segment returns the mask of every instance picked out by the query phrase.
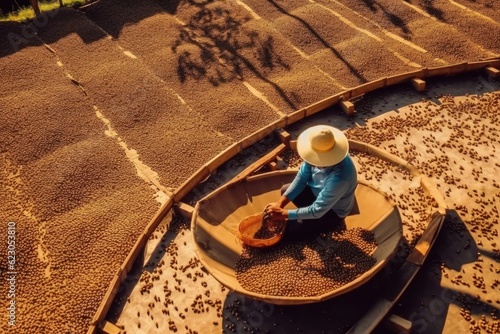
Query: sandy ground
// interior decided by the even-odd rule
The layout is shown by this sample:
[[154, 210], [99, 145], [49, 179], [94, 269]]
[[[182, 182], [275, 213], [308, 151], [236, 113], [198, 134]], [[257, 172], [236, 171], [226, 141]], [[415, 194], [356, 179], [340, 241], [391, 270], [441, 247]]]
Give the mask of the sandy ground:
[[[2, 331], [21, 333], [84, 333], [110, 282], [144, 228], [169, 193], [207, 161], [233, 143], [286, 114], [360, 83], [426, 66], [437, 66], [488, 58], [500, 54], [498, 3], [494, 1], [342, 1], [328, 0], [260, 1], [100, 1], [83, 12], [67, 9], [57, 11], [30, 24], [0, 23], [0, 108], [1, 218], [7, 236], [7, 222], [16, 222], [16, 263], [9, 269], [5, 247], [1, 252], [2, 275], [16, 269], [16, 284], [2, 283], [3, 291], [15, 287], [16, 328], [2, 322]], [[347, 119], [336, 110], [326, 112], [328, 121], [347, 130], [348, 136], [379, 145], [410, 161], [434, 178], [452, 208], [438, 243], [445, 245], [435, 251], [416, 285], [402, 298], [399, 313], [415, 322], [416, 332], [468, 332], [495, 323], [500, 298], [494, 274], [498, 274], [498, 185], [493, 177], [499, 172], [494, 150], [498, 149], [498, 92], [498, 84], [478, 74], [445, 92], [452, 83], [436, 83], [423, 95], [408, 91], [383, 90], [359, 100], [357, 117]], [[200, 268], [189, 246], [189, 231], [161, 230], [155, 232], [165, 247], [151, 246], [162, 255], [143, 269], [141, 264], [120, 297], [133, 299], [135, 306], [123, 307], [118, 301], [109, 317], [132, 333], [176, 326], [179, 331], [218, 332], [236, 327], [305, 332], [340, 331], [354, 319], [344, 318], [332, 330], [323, 320], [334, 321], [337, 304], [285, 309], [258, 303], [230, 294]], [[391, 192], [388, 172], [359, 158], [358, 164], [364, 176], [384, 185]], [[405, 214], [408, 246], [418, 238], [422, 218], [406, 202], [409, 212]], [[171, 275], [169, 289], [163, 290], [164, 276], [151, 287], [157, 294], [139, 294], [146, 276], [157, 275], [162, 259], [166, 265], [161, 275]], [[172, 290], [171, 314], [147, 314], [147, 303], [164, 303], [167, 290]], [[191, 283], [181, 288], [173, 276], [181, 269]], [[205, 184], [199, 195], [225, 181], [221, 172], [216, 183]], [[246, 158], [259, 157], [268, 145], [247, 152]], [[147, 320], [141, 320], [142, 331], [138, 328], [136, 307]], [[295, 134], [314, 120], [291, 127]], [[181, 261], [170, 270], [166, 269], [173, 257]], [[342, 298], [343, 308], [357, 306]], [[251, 313], [253, 321], [241, 318]]]

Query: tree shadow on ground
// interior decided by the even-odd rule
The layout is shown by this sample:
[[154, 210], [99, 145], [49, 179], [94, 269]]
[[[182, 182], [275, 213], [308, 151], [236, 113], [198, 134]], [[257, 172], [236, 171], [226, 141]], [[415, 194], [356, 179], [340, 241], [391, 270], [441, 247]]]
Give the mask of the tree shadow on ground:
[[[178, 55], [178, 78], [182, 83], [190, 78], [197, 80], [204, 78], [215, 86], [237, 80], [244, 80], [245, 74], [253, 75], [272, 86], [275, 90], [291, 108], [296, 109], [296, 103], [301, 101], [298, 95], [292, 92], [287, 92], [267, 77], [266, 72], [279, 69], [287, 71], [292, 68], [278, 53], [276, 43], [272, 36], [262, 36], [257, 32], [242, 27], [250, 18], [239, 18], [223, 7], [212, 5], [214, 0], [193, 0], [137, 2], [130, 0], [102, 0], [84, 8], [83, 12], [65, 8], [57, 9], [51, 12], [45, 12], [34, 20], [23, 23], [10, 23], [0, 24], [1, 47], [0, 57], [14, 53], [28, 46], [51, 44], [73, 33], [77, 34], [84, 43], [88, 44], [107, 37], [107, 33], [118, 39], [124, 26], [135, 23], [161, 12], [176, 13], [179, 6], [184, 5], [197, 9], [188, 22], [180, 31], [178, 41], [171, 47]], [[96, 22], [100, 27], [94, 27], [91, 22], [86, 22], [87, 17]]]
[[[37, 36], [45, 31], [51, 32], [44, 35], [44, 43], [50, 43], [54, 42], [72, 33], [77, 33], [82, 40], [88, 44], [100, 39], [108, 37], [103, 31], [97, 32], [98, 28], [91, 31], [67, 22], [65, 18], [82, 13], [81, 12], [70, 8], [62, 7], [49, 11], [43, 12], [37, 17], [21, 23], [15, 22], [0, 22], [0, 36], [2, 39], [0, 46], [0, 57], [7, 56], [21, 50], [26, 47], [34, 45], [41, 44]], [[88, 17], [101, 20], [101, 22], [105, 22], [103, 29], [115, 38], [119, 36], [122, 28], [127, 24], [136, 23], [161, 11], [164, 11], [162, 7], [155, 5], [155, 1], [148, 4], [143, 1], [139, 11], [134, 5], [138, 2], [130, 0], [102, 0], [91, 4], [83, 9], [82, 11], [89, 14]], [[174, 3], [170, 5], [173, 10]]]
[[379, 9], [380, 9], [393, 25], [400, 28], [404, 33], [409, 33], [411, 32], [405, 23], [403, 19], [393, 13], [389, 12], [386, 8], [386, 7], [379, 3], [375, 0], [362, 0], [366, 5], [372, 12], [376, 12], [378, 8]]
[[177, 73], [180, 81], [184, 82], [190, 79], [198, 80], [205, 79], [214, 86], [216, 86], [236, 80], [244, 80], [246, 73], [253, 75], [272, 86], [275, 90], [290, 107], [296, 108], [296, 96], [292, 93], [288, 93], [277, 84], [268, 78], [265, 72], [277, 69], [291, 70], [290, 66], [276, 51], [276, 42], [272, 36], [261, 36], [258, 32], [246, 29], [244, 25], [250, 18], [237, 18], [227, 9], [217, 6], [207, 6], [199, 5], [199, 9], [190, 19], [180, 31], [178, 39], [172, 47], [173, 52], [178, 54], [178, 64]]
[[323, 38], [319, 34], [310, 24], [303, 19], [297, 16], [290, 13], [280, 6], [276, 1], [272, 0], [267, 1], [274, 6], [279, 11], [285, 15], [290, 17], [296, 20], [309, 30], [316, 39], [334, 54], [336, 58], [337, 58], [348, 68], [350, 73], [351, 73], [358, 79], [362, 82], [367, 82], [367, 79], [353, 66], [334, 48]]
[[[175, 14], [177, 11], [177, 9], [182, 0], [157, 0], [158, 3], [170, 14]], [[193, 0], [189, 1], [192, 2], [196, 2]]]
[[177, 11], [177, 10], [180, 5], [187, 5], [195, 7], [202, 7], [208, 4], [215, 2], [217, 0], [162, 0], [154, 0], [161, 6], [169, 13], [174, 15]]
[[[102, 29], [114, 38], [118, 38], [125, 25], [137, 23], [160, 12], [167, 12], [171, 14], [175, 14], [179, 5], [186, 3], [197, 6], [213, 0], [152, 0], [148, 1], [120, 0], [100, 0], [83, 7], [79, 11], [64, 7], [44, 12], [38, 17], [21, 23], [17, 22], [0, 22], [0, 57], [4, 57], [15, 53], [29, 46], [42, 44], [38, 38], [37, 34], [44, 30], [50, 30], [50, 34], [44, 34], [44, 42], [48, 43], [56, 41], [72, 33], [77, 33], [82, 40], [88, 44], [108, 36], [104, 32], [96, 33], [97, 28], [92, 32], [82, 30], [70, 23], [64, 24], [58, 24], [58, 22], [65, 22], [64, 18], [83, 11], [89, 19], [96, 21]], [[51, 29], [51, 26], [56, 26], [56, 29]]]
[[[417, 0], [416, 1], [419, 6], [423, 7], [426, 12], [439, 20], [439, 21], [446, 22], [445, 18], [444, 17], [444, 12], [438, 8], [434, 6], [434, 0]], [[411, 3], [415, 0], [403, 0], [406, 2]]]
[[363, 3], [373, 12], [375, 12], [377, 10], [377, 6], [375, 5], [379, 5], [376, 2], [376, 0], [362, 0]]
[[436, 7], [435, 8], [434, 1], [435, 0], [424, 0], [424, 4], [423, 5], [426, 11], [431, 15], [437, 18], [439, 21], [446, 22], [445, 18], [444, 17], [444, 12]]
[[[154, 15], [165, 11], [171, 14], [175, 14], [182, 0], [166, 1], [157, 0], [158, 2], [154, 0], [145, 1], [123, 0], [101, 0], [96, 3], [82, 9], [88, 17], [99, 25], [109, 34], [115, 38], [119, 37], [123, 28], [127, 25], [134, 24]], [[168, 3], [168, 6], [162, 6], [162, 3]]]

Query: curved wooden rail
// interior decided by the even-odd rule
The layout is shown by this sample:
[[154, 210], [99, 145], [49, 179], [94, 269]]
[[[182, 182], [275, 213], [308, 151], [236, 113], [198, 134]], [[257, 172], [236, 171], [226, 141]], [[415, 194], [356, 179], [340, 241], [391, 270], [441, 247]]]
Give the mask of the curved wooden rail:
[[350, 149], [370, 154], [399, 167], [406, 169], [412, 176], [420, 178], [420, 185], [426, 194], [432, 197], [436, 202], [437, 206], [431, 217], [426, 229], [425, 230], [405, 262], [393, 276], [394, 278], [392, 283], [387, 285], [387, 289], [380, 294], [380, 298], [358, 321], [347, 333], [350, 334], [360, 334], [371, 333], [375, 328], [386, 316], [409, 285], [421, 267], [428, 255], [440, 231], [447, 210], [447, 206], [443, 197], [432, 180], [420, 172], [417, 168], [406, 161], [377, 147], [366, 143], [350, 140]]
[[[139, 237], [123, 263], [111, 281], [107, 291], [90, 324], [88, 334], [94, 334], [100, 328], [111, 305], [118, 292], [120, 284], [124, 281], [137, 257], [146, 244], [147, 240], [167, 214], [174, 204], [179, 202], [195, 187], [219, 167], [245, 149], [263, 139], [277, 130], [302, 120], [342, 101], [346, 101], [381, 88], [405, 83], [415, 79], [426, 79], [436, 77], [457, 75], [480, 70], [490, 67], [496, 68], [500, 67], [500, 57], [473, 62], [466, 62], [447, 66], [424, 68], [417, 70], [378, 79], [338, 93], [285, 116], [262, 128], [232, 145], [202, 166], [181, 185], [173, 193], [157, 212], [145, 228], [143, 233]], [[386, 151], [384, 155], [375, 147], [359, 144], [358, 148], [367, 149], [373, 154], [380, 154], [380, 158], [389, 158]], [[430, 180], [421, 174], [422, 180], [422, 186], [434, 195], [434, 189]], [[419, 258], [422, 262], [428, 253], [423, 253], [421, 257], [415, 254], [414, 258]], [[439, 212], [436, 219], [442, 222], [444, 213]], [[400, 161], [402, 167], [410, 166], [404, 161]], [[412, 174], [418, 171], [409, 169]], [[354, 147], [358, 144], [353, 143]], [[445, 210], [443, 205], [441, 209]]]
[[[191, 224], [192, 238], [194, 245], [193, 250], [202, 265], [212, 276], [231, 291], [252, 299], [279, 305], [300, 305], [319, 302], [334, 298], [353, 290], [366, 283], [386, 265], [395, 254], [402, 235], [402, 220], [396, 205], [377, 187], [360, 180], [356, 192], [356, 199], [357, 209], [355, 214], [346, 217], [345, 224], [347, 228], [359, 227], [372, 231], [377, 242], [376, 248], [371, 255], [375, 260], [373, 265], [354, 279], [339, 287], [311, 296], [287, 296], [276, 294], [266, 294], [246, 289], [237, 278], [237, 260], [243, 252], [243, 247], [241, 241], [237, 236], [237, 230], [240, 221], [253, 214], [261, 212], [263, 206], [279, 196], [279, 189], [284, 184], [292, 181], [297, 172], [295, 168], [285, 170], [273, 171], [242, 178], [238, 181], [231, 184], [225, 184], [212, 192], [196, 203], [191, 216]], [[221, 202], [225, 203], [224, 207], [219, 206]]]

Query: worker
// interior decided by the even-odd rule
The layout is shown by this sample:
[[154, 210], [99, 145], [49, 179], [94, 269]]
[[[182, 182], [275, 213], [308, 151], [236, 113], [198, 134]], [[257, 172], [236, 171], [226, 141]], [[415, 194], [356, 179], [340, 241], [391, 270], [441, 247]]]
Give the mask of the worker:
[[[297, 140], [297, 151], [303, 162], [300, 166], [297, 174], [292, 182], [281, 187], [281, 197], [278, 201], [267, 205], [263, 213], [270, 216], [272, 221], [287, 221], [284, 237], [291, 239], [301, 239], [306, 236], [328, 231], [334, 229], [341, 229], [345, 228], [344, 218], [349, 214], [355, 203], [355, 190], [357, 186], [357, 172], [354, 164], [348, 153], [348, 140], [342, 131], [331, 126], [323, 125], [317, 125], [307, 129], [300, 134]], [[298, 208], [289, 210], [284, 208], [290, 201]]]

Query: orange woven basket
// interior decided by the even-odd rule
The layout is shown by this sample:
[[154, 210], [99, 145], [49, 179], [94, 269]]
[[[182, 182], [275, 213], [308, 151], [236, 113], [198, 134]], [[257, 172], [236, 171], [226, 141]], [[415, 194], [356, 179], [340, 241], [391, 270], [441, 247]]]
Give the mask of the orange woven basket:
[[285, 228], [283, 228], [281, 232], [276, 234], [270, 238], [266, 239], [262, 239], [254, 238], [255, 234], [262, 226], [263, 213], [259, 213], [247, 217], [242, 219], [238, 227], [239, 237], [244, 244], [253, 247], [266, 247], [274, 245], [280, 241], [283, 235]]

